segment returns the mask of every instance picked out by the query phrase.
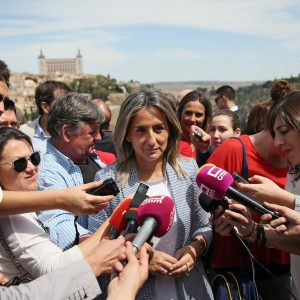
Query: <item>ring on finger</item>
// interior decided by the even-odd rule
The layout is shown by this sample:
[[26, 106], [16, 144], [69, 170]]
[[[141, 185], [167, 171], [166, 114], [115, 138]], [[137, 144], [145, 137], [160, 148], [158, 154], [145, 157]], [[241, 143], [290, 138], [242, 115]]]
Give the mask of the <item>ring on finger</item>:
[[187, 268], [186, 270], [186, 274], [189, 270], [189, 267], [187, 263], [185, 264]]
[[185, 274], [187, 277], [189, 274], [189, 268], [187, 263], [185, 264], [187, 268]]

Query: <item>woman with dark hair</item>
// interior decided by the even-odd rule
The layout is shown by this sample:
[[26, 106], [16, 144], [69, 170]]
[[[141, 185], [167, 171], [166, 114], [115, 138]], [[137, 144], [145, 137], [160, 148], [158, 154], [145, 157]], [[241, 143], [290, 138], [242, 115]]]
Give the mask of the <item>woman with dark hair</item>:
[[[236, 139], [229, 139], [219, 146], [209, 158], [207, 163], [211, 163], [225, 170], [230, 173], [236, 172], [247, 179], [255, 175], [260, 175], [269, 178], [283, 188], [286, 183], [288, 170], [288, 163], [281, 150], [274, 142], [272, 136], [267, 128], [263, 130], [253, 135], [243, 135]], [[239, 276], [244, 277], [245, 281], [251, 286], [253, 279], [249, 255], [245, 251], [240, 243], [233, 236], [222, 236], [224, 212], [224, 208], [219, 206], [214, 215], [214, 228], [216, 233], [214, 236], [214, 247], [212, 249], [212, 267], [218, 273], [225, 274], [232, 271]], [[276, 279], [270, 278], [266, 272], [258, 265], [255, 270], [255, 280], [259, 295], [264, 299], [286, 299], [286, 291], [280, 287], [279, 282], [289, 289], [290, 283], [289, 265], [290, 263], [289, 254], [280, 250], [268, 248], [261, 245], [251, 244], [251, 250], [254, 256], [261, 262], [277, 277]], [[258, 221], [260, 216], [253, 212], [253, 219]], [[222, 247], [222, 251], [218, 250]]]
[[[280, 102], [271, 110], [268, 125], [269, 129], [274, 139], [275, 145], [280, 149], [282, 153], [287, 159], [290, 165], [290, 169], [288, 175], [288, 180], [284, 191], [271, 180], [261, 176], [255, 176], [249, 178], [250, 184], [239, 184], [239, 189], [248, 194], [260, 202], [266, 201], [276, 205], [268, 205], [268, 207], [275, 210], [281, 205], [300, 211], [300, 167], [299, 169], [300, 161], [300, 91], [294, 91], [288, 95], [284, 101]], [[300, 258], [296, 255], [291, 255], [291, 269], [293, 288], [297, 299], [300, 299]], [[263, 227], [266, 238], [265, 243], [270, 246], [289, 251], [289, 241], [286, 237], [278, 240], [272, 231], [269, 227]], [[242, 217], [235, 215], [241, 226], [244, 226], [244, 230], [248, 232], [253, 228], [257, 228], [257, 224], [252, 221], [246, 220]], [[255, 229], [249, 238], [253, 241], [257, 240], [257, 233]], [[231, 223], [230, 219], [234, 217], [231, 213], [227, 211], [227, 215], [226, 222]], [[289, 224], [282, 224], [286, 227], [289, 227]], [[278, 208], [283, 212], [287, 210]], [[231, 207], [237, 210], [238, 207]], [[246, 211], [243, 207], [240, 209]], [[232, 225], [239, 225], [238, 223]]]
[[197, 91], [192, 91], [185, 95], [181, 101], [178, 110], [178, 116], [182, 130], [182, 134], [180, 142], [180, 154], [187, 157], [191, 157], [197, 160], [198, 166], [204, 164], [212, 151], [210, 147], [210, 136], [211, 135], [207, 134], [209, 127], [212, 115], [212, 107], [210, 101], [199, 92]]
[[230, 110], [226, 109], [222, 109], [214, 114], [211, 120], [209, 131], [209, 133], [211, 137], [212, 145], [215, 149], [219, 147], [222, 143], [231, 137], [236, 137], [240, 136], [241, 132], [241, 128], [240, 121], [238, 115], [233, 112]]
[[272, 101], [268, 101], [270, 102], [261, 103], [257, 104], [251, 108], [250, 112], [248, 116], [245, 132], [245, 134], [252, 135], [257, 133], [265, 129], [266, 125], [266, 116], [268, 113], [272, 105]]
[[[285, 199], [287, 200], [281, 201], [281, 205], [289, 206], [297, 211], [300, 211], [300, 165], [300, 91], [294, 91], [289, 94], [285, 101], [278, 104], [271, 112], [269, 127], [274, 138], [275, 144], [277, 144], [287, 157], [287, 159], [291, 165], [288, 177], [288, 181], [284, 189], [290, 193], [285, 195]], [[291, 255], [291, 265], [292, 283], [293, 290], [296, 294], [298, 300], [300, 297], [300, 258], [296, 255]], [[269, 202], [274, 203], [270, 198]]]
[[143, 182], [149, 186], [148, 196], [162, 195], [171, 197], [175, 205], [175, 212], [174, 221], [168, 232], [163, 237], [151, 239], [155, 246], [149, 263], [150, 276], [136, 299], [213, 299], [212, 293], [201, 261], [201, 257], [209, 246], [212, 237], [212, 233], [208, 218], [208, 214], [200, 207], [198, 199], [200, 191], [195, 182], [196, 173], [198, 168], [194, 160], [181, 157], [178, 152], [181, 130], [176, 114], [163, 94], [154, 90], [142, 90], [128, 96], [121, 106], [114, 134], [114, 141], [118, 158], [117, 162], [99, 171], [94, 179], [104, 179], [113, 177], [118, 184], [120, 192], [106, 209], [90, 220], [96, 228], [109, 217], [120, 201], [137, 190], [139, 183]]
[[276, 104], [277, 103], [286, 98], [289, 94], [295, 90], [295, 89], [288, 81], [284, 80], [276, 80], [278, 81], [274, 81], [273, 86], [272, 84], [270, 95], [271, 95], [271, 99], [270, 101]]
[[[1, 227], [0, 234], [1, 243], [0, 246], [0, 272], [4, 273], [9, 279], [16, 276], [32, 279], [81, 259], [93, 250], [98, 243], [102, 233], [101, 229], [88, 239], [80, 244], [64, 252], [52, 242], [48, 234], [42, 227], [35, 213], [26, 213], [17, 215], [1, 215], [0, 220]], [[31, 140], [26, 134], [14, 128], [0, 128], [0, 185], [3, 190], [10, 191], [34, 191], [37, 187], [37, 178], [38, 166], [40, 162], [40, 153], [33, 151]], [[115, 253], [114, 260], [110, 261], [103, 257], [103, 261], [104, 271], [110, 271], [113, 263], [117, 260], [118, 255], [124, 244], [124, 239], [118, 241], [111, 251], [109, 255]]]
[[286, 80], [278, 80], [273, 83], [270, 94], [271, 98], [269, 101], [262, 103], [257, 104], [253, 106], [248, 116], [248, 118], [245, 133], [249, 135], [255, 134], [263, 130], [266, 126], [266, 117], [271, 107], [287, 97], [295, 88], [289, 84]]

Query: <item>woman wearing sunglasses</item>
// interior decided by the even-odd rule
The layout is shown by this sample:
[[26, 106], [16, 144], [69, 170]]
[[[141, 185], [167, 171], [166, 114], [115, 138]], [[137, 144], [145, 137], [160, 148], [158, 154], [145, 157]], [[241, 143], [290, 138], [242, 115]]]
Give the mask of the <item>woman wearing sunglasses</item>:
[[[49, 236], [41, 226], [35, 213], [29, 213], [12, 216], [4, 216], [0, 217], [0, 271], [10, 279], [16, 276], [32, 279], [71, 263], [86, 256], [99, 242], [102, 233], [100, 229], [88, 239], [79, 245], [72, 248], [64, 252], [51, 241]], [[0, 128], [0, 185], [3, 190], [14, 191], [34, 191], [37, 187], [37, 167], [40, 162], [40, 157], [39, 153], [33, 151], [30, 138], [19, 130], [12, 128]], [[103, 255], [103, 272], [110, 271], [112, 264], [115, 263], [120, 252], [124, 251], [124, 240], [120, 240], [109, 249], [107, 256]]]

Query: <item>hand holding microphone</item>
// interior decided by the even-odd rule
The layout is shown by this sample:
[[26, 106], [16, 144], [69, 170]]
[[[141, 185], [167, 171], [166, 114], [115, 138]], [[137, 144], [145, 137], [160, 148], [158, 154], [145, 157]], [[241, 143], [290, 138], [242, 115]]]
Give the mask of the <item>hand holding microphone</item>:
[[[173, 200], [167, 196], [152, 196], [144, 200], [140, 205], [137, 211], [137, 222], [140, 227], [140, 229], [133, 240], [132, 245], [134, 253], [138, 252], [144, 244], [154, 236], [161, 237], [166, 234], [172, 225], [174, 217], [175, 209]], [[112, 278], [114, 278], [116, 274], [112, 274]], [[173, 262], [176, 262], [175, 258]], [[164, 272], [161, 273], [164, 274]]]
[[288, 207], [294, 209], [295, 203], [295, 195], [281, 188], [268, 178], [259, 175], [255, 175], [249, 179], [250, 184], [237, 184], [240, 191], [246, 193], [263, 205], [263, 202], [268, 202], [280, 205], [283, 205]]
[[226, 171], [210, 164], [206, 164], [200, 168], [196, 178], [196, 182], [201, 191], [209, 196], [215, 200], [223, 200], [225, 195], [233, 199], [249, 208], [254, 211], [260, 214], [271, 214], [273, 219], [275, 219], [279, 217], [277, 213], [269, 209], [258, 203], [246, 195], [235, 189], [231, 186], [234, 182], [233, 177]]
[[199, 202], [203, 209], [208, 212], [212, 213], [211, 222], [213, 223], [215, 232], [223, 236], [227, 236], [231, 235], [235, 237], [236, 233], [233, 227], [237, 227], [240, 235], [244, 236], [248, 236], [254, 228], [254, 222], [251, 215], [250, 211], [245, 206], [238, 203], [235, 203], [229, 199], [219, 200], [214, 200], [207, 196], [206, 194], [202, 193], [199, 197]]
[[275, 230], [279, 235], [296, 238], [299, 239], [300, 235], [300, 214], [299, 212], [289, 208], [285, 206], [275, 205], [277, 204], [264, 203], [270, 208], [275, 209], [279, 212], [281, 216], [279, 219], [273, 220], [272, 220], [270, 215], [263, 215], [261, 218], [262, 223], [270, 223], [270, 224]]
[[[134, 239], [132, 243], [135, 252], [139, 251], [140, 248], [143, 244], [154, 236], [161, 237], [168, 232], [172, 225], [174, 217], [175, 209], [173, 200], [167, 196], [154, 196], [146, 199], [141, 205], [138, 210], [137, 218], [138, 222], [141, 227], [139, 231]], [[151, 260], [149, 264], [149, 268], [152, 273], [159, 275], [167, 275], [172, 265], [178, 261], [171, 256], [166, 253], [157, 250], [153, 250], [151, 256]]]
[[233, 225], [227, 223], [225, 218], [224, 217], [224, 211], [228, 209], [229, 209], [228, 200], [222, 199], [224, 200], [214, 200], [208, 196], [204, 193], [200, 193], [198, 201], [202, 208], [207, 212], [211, 213], [210, 221], [214, 226], [214, 231], [218, 233], [223, 236], [225, 236], [234, 235], [233, 230]]
[[149, 256], [147, 250], [145, 246], [142, 247], [139, 254], [139, 258], [137, 259], [131, 244], [128, 240], [126, 243], [126, 259], [128, 263], [124, 266], [121, 260], [117, 262], [114, 267], [115, 270], [118, 275], [113, 278], [110, 282], [108, 286], [108, 293], [109, 297], [106, 299], [134, 299], [138, 291], [142, 286], [148, 277], [148, 260]]
[[236, 228], [240, 236], [245, 237], [249, 237], [254, 232], [255, 226], [255, 222], [253, 221], [251, 213], [249, 209], [243, 205], [239, 203], [234, 202], [229, 199], [228, 202], [228, 208], [223, 212], [221, 217], [220, 215], [215, 217], [215, 231], [224, 236], [229, 235], [234, 235], [233, 230], [234, 226]]

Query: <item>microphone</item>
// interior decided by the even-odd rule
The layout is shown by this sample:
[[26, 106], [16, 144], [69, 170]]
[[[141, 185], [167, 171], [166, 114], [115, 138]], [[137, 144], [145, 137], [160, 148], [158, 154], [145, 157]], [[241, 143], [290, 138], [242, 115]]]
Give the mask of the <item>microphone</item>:
[[224, 209], [227, 209], [228, 207], [228, 203], [224, 200], [220, 201], [216, 200], [214, 200], [208, 196], [204, 193], [201, 193], [198, 198], [199, 203], [204, 210], [209, 213], [213, 213], [216, 208], [216, 206], [220, 205], [224, 207]]
[[131, 195], [122, 200], [119, 204], [114, 210], [109, 220], [109, 223], [112, 227], [107, 237], [104, 238], [111, 240], [118, 238], [118, 237], [123, 230], [125, 230], [127, 223], [125, 218], [125, 214], [129, 208], [130, 204], [132, 201], [133, 196]]
[[[214, 200], [208, 196], [204, 193], [201, 193], [198, 198], [199, 203], [203, 209], [207, 212], [212, 214], [217, 207], [219, 205], [223, 206], [224, 209], [228, 209], [228, 203], [226, 199], [221, 200]], [[232, 228], [229, 233], [234, 237], [240, 241], [241, 241], [240, 237], [239, 237], [237, 232], [235, 228]]]
[[226, 171], [220, 168], [213, 165], [203, 165], [200, 169], [196, 177], [196, 182], [201, 191], [210, 197], [215, 200], [223, 200], [225, 195], [231, 198], [244, 205], [254, 211], [260, 214], [271, 214], [273, 220], [279, 217], [277, 213], [269, 209], [258, 203], [246, 195], [230, 186], [234, 183], [233, 177]]
[[173, 200], [167, 196], [151, 196], [143, 201], [138, 210], [137, 215], [137, 219], [138, 223], [141, 227], [137, 234], [132, 242], [135, 252], [138, 252], [144, 243], [154, 236], [161, 237], [168, 232], [173, 222], [175, 212], [175, 208]]
[[149, 188], [150, 187], [143, 183], [140, 183], [136, 192], [133, 197], [129, 207], [127, 211], [126, 212], [125, 217], [127, 224], [127, 226], [125, 230], [125, 236], [131, 233], [135, 233], [137, 232], [138, 224], [136, 219], [137, 213], [137, 211], [141, 203], [148, 197], [146, 194]]

